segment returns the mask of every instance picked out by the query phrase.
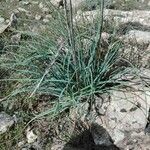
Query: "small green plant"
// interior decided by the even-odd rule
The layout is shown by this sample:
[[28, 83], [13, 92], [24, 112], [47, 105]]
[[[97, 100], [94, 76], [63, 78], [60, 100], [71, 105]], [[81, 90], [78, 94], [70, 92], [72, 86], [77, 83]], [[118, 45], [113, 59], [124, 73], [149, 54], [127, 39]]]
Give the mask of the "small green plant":
[[[66, 15], [65, 16], [57, 12], [57, 19], [52, 20], [49, 26], [49, 30], [43, 35], [39, 35], [31, 33], [21, 33], [28, 36], [27, 40], [22, 40], [19, 46], [11, 51], [9, 51], [1, 57], [0, 67], [10, 71], [11, 75], [9, 79], [2, 79], [1, 82], [5, 81], [9, 81], [15, 84], [13, 92], [2, 100], [6, 100], [10, 99], [15, 96], [20, 95], [26, 95], [27, 99], [36, 95], [50, 95], [54, 98], [50, 100], [51, 108], [37, 116], [35, 118], [41, 117], [48, 114], [52, 116], [58, 115], [60, 113], [64, 112], [72, 107], [76, 107], [82, 103], [82, 102], [86, 102], [92, 104], [94, 103], [94, 95], [98, 94], [102, 94], [108, 92], [113, 89], [118, 88], [125, 83], [116, 79], [127, 72], [125, 66], [117, 65], [120, 61], [119, 50], [121, 46], [121, 42], [117, 41], [110, 44], [106, 50], [101, 47], [101, 37], [103, 25], [103, 15], [104, 1], [102, 2], [100, 12], [100, 17], [94, 28], [81, 31], [78, 27], [74, 25], [73, 18], [71, 0], [70, 1], [70, 6], [68, 10], [66, 3], [65, 4]], [[85, 41], [86, 36], [88, 41], [88, 47]]]

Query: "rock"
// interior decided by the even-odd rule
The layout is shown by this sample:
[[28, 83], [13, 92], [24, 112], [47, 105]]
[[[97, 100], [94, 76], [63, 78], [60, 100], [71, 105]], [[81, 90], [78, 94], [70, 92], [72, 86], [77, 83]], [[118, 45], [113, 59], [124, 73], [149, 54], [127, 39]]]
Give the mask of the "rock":
[[130, 42], [137, 43], [142, 45], [143, 44], [149, 44], [150, 42], [150, 32], [136, 30], [132, 30], [128, 32], [124, 37], [125, 38], [124, 41], [126, 42]]
[[11, 42], [14, 44], [19, 44], [19, 43], [21, 39], [21, 34], [19, 33], [16, 34], [11, 37]]
[[19, 148], [24, 146], [25, 145], [25, 141], [20, 141], [17, 145]]
[[[90, 10], [95, 9], [99, 4], [100, 6], [100, 2], [92, 0], [72, 0], [72, 6], [74, 11], [76, 12], [80, 9], [86, 10]], [[58, 8], [59, 7], [63, 6], [63, 0], [51, 0], [51, 2], [54, 6]], [[112, 3], [112, 0], [105, 0], [105, 7], [109, 7]], [[69, 8], [70, 2], [70, 0], [67, 0], [67, 5]]]
[[8, 20], [7, 18], [5, 22], [8, 24], [10, 22], [9, 18]]
[[40, 3], [38, 1], [34, 1], [32, 0], [30, 3], [34, 5], [38, 5]]
[[31, 3], [28, 1], [21, 1], [21, 4], [24, 5], [29, 5]]
[[0, 134], [2, 134], [6, 132], [15, 122], [15, 118], [10, 116], [4, 112], [1, 112], [0, 115]]
[[44, 17], [47, 19], [51, 19], [52, 17], [52, 15], [50, 14], [48, 14]]
[[33, 133], [33, 131], [28, 128], [26, 132], [27, 142], [30, 143], [28, 144], [33, 143], [37, 140], [38, 136], [37, 135]]
[[44, 142], [42, 142], [46, 139], [35, 139], [37, 140], [33, 142], [33, 141], [30, 143], [26, 143], [29, 141], [25, 142], [27, 141], [20, 141], [17, 145], [17, 146], [19, 149], [20, 150], [24, 150], [22, 149], [27, 150], [32, 150], [30, 149], [39, 150], [43, 150], [44, 144], [43, 146]]
[[41, 12], [47, 13], [51, 12], [50, 11], [48, 7], [44, 4], [42, 2], [39, 4], [39, 8], [43, 11]]
[[46, 18], [45, 19], [44, 17], [43, 22], [46, 23], [50, 22], [50, 20]]
[[2, 24], [6, 21], [5, 20], [3, 17], [0, 17], [0, 24]]
[[14, 27], [16, 27], [17, 22], [17, 18], [15, 14], [13, 13], [12, 13], [9, 20], [7, 20], [7, 24], [0, 24], [0, 34], [4, 32], [7, 28], [12, 27], [16, 26]]
[[[95, 127], [91, 128], [91, 132], [94, 132], [93, 135], [95, 143], [101, 144], [103, 143], [107, 143], [111, 145], [114, 142], [119, 147], [123, 149], [129, 149], [132, 147], [136, 150], [136, 149], [140, 150], [139, 145], [141, 146], [143, 150], [147, 147], [147, 149], [150, 145], [149, 141], [150, 139], [149, 137], [145, 137], [144, 131], [147, 121], [148, 108], [150, 107], [150, 100], [149, 102], [150, 96], [150, 92], [148, 91], [144, 93], [145, 92], [129, 91], [113, 91], [111, 95], [110, 100], [105, 99], [105, 103], [109, 104], [105, 104], [104, 108], [107, 107], [104, 116], [96, 117], [95, 119], [96, 114], [91, 116], [92, 120], [91, 119], [89, 120], [93, 122], [93, 121], [102, 126], [106, 129], [107, 133], [103, 132], [95, 135], [95, 133], [98, 133]], [[99, 102], [101, 106], [101, 104], [100, 100], [96, 102]], [[104, 109], [100, 107], [99, 109]], [[110, 142], [107, 141], [110, 140]], [[97, 135], [102, 135], [100, 136]], [[103, 138], [101, 139], [102, 136]]]
[[150, 46], [148, 46], [144, 44], [141, 45], [140, 43], [136, 43], [132, 41], [133, 42], [128, 42], [126, 43], [122, 40], [124, 43], [124, 45], [121, 50], [122, 52], [123, 58], [125, 58], [125, 59], [130, 61], [133, 64], [135, 64], [140, 67], [150, 69]]
[[27, 148], [23, 148], [20, 150], [30, 150]]
[[124, 140], [125, 141], [121, 141], [120, 143], [117, 144], [124, 150], [132, 150], [130, 149], [135, 150], [149, 150], [150, 144], [150, 138], [148, 136], [144, 135], [140, 134], [142, 135], [138, 134], [140, 135], [136, 135], [131, 138], [126, 137]]
[[108, 132], [101, 126], [97, 124], [92, 124], [91, 127], [91, 131], [94, 142], [96, 145], [101, 145], [108, 146], [113, 145], [113, 141], [110, 136]]
[[[115, 21], [116, 26], [119, 26], [121, 24], [132, 23], [136, 23], [140, 24], [144, 26], [150, 27], [150, 21], [149, 17], [150, 15], [150, 11], [139, 10], [127, 11], [116, 10], [108, 9], [104, 9], [104, 20], [106, 20], [112, 22], [112, 19], [114, 23]], [[93, 11], [89, 11], [82, 13], [82, 15], [77, 14], [75, 18], [74, 17], [74, 21], [76, 21], [79, 25], [79, 23], [83, 23], [88, 22], [86, 23], [92, 22], [97, 18], [99, 14], [99, 10], [95, 10]]]
[[109, 149], [119, 150], [113, 143], [113, 141], [106, 130], [101, 126], [95, 123], [89, 124], [89, 127], [85, 127], [83, 122], [80, 122], [79, 120], [75, 123], [75, 127], [72, 135], [70, 139], [65, 145], [63, 149], [66, 150], [70, 150], [68, 149], [75, 150], [92, 150], [90, 149], [98, 150], [102, 149], [103, 150], [111, 150]]
[[12, 13], [10, 17], [10, 22], [8, 23], [10, 27], [16, 27], [17, 23], [17, 17], [15, 13]]
[[29, 11], [21, 7], [20, 7], [17, 9], [21, 12], [27, 13], [28, 15]]
[[59, 7], [62, 5], [63, 5], [63, 0], [51, 0], [50, 2], [56, 7], [58, 8]]
[[[97, 109], [101, 115], [97, 116], [97, 112], [93, 111], [88, 115], [86, 112], [88, 111], [88, 106], [84, 105], [80, 107], [72, 112], [71, 117], [74, 120], [73, 118], [80, 118], [75, 116], [79, 115], [83, 122], [88, 121], [88, 123], [92, 122], [96, 122], [96, 123], [104, 128], [108, 133], [109, 134], [105, 134], [105, 132], [102, 132], [100, 137], [104, 136], [109, 137], [104, 140], [105, 138], [100, 139], [96, 134], [95, 136], [96, 131], [94, 131], [96, 128], [91, 128], [91, 132], [94, 132], [93, 135], [95, 143], [107, 143], [111, 145], [113, 139], [115, 145], [124, 149], [127, 149], [127, 145], [129, 147], [137, 147], [138, 149], [138, 143], [144, 150], [144, 144], [147, 148], [150, 143], [146, 142], [149, 138], [148, 136], [146, 139], [144, 131], [149, 132], [149, 127], [147, 123], [148, 114], [150, 106], [150, 90], [141, 83], [145, 81], [147, 84], [146, 86], [150, 85], [150, 70], [148, 69], [141, 69], [138, 73], [138, 78], [142, 79], [142, 81], [135, 78], [136, 75], [133, 77], [130, 75], [126, 77], [126, 80], [129, 80], [127, 85], [132, 87], [132, 83], [133, 81], [135, 87], [138, 86], [138, 88], [125, 89], [121, 89], [118, 91], [111, 91], [109, 95], [106, 95], [102, 96], [101, 94], [102, 99], [98, 97], [95, 97], [95, 105]], [[141, 136], [141, 141], [144, 140], [143, 143], [138, 140]], [[83, 114], [79, 112], [82, 110]], [[103, 104], [102, 100], [103, 98], [104, 102]], [[107, 141], [109, 138], [110, 142]], [[130, 81], [131, 79], [131, 83], [130, 85]], [[124, 143], [126, 140], [126, 144]], [[135, 143], [133, 144], [130, 143]]]
[[10, 25], [0, 24], [0, 34], [4, 32], [9, 26]]
[[145, 51], [145, 55], [143, 56], [141, 61], [142, 63], [142, 67], [146, 68], [150, 68], [150, 43], [149, 45]]
[[51, 150], [64, 150], [64, 145], [58, 144], [53, 144], [51, 148]]
[[35, 19], [39, 21], [42, 17], [41, 15], [36, 14], [35, 17]]
[[45, 7], [43, 9], [42, 7], [42, 12], [45, 13], [50, 13], [50, 12], [49, 8]]
[[148, 110], [150, 106], [150, 102], [149, 100], [150, 96], [150, 92], [145, 93], [141, 92], [128, 92], [126, 91], [122, 92], [117, 91], [113, 91], [111, 97], [111, 102], [108, 108], [107, 107], [106, 117], [107, 123], [106, 128], [110, 135], [115, 141], [115, 143], [117, 143], [123, 140], [124, 140], [125, 137], [132, 137], [132, 133], [134, 132], [141, 133], [139, 132], [144, 133], [144, 129], [146, 125], [147, 119]]
[[53, 150], [65, 150], [64, 147], [66, 143], [66, 142], [61, 140], [55, 139], [54, 140], [52, 144], [50, 149]]
[[39, 8], [41, 9], [45, 7], [45, 5], [41, 2], [40, 1]]
[[102, 40], [102, 41], [105, 45], [109, 43], [110, 34], [106, 33], [107, 32], [102, 32], [101, 36]]
[[[5, 19], [1, 17], [0, 18], [0, 34], [4, 32], [10, 25], [11, 27], [11, 21], [10, 20], [7, 22], [6, 23], [8, 24], [5, 24]], [[10, 17], [11, 20], [12, 17]]]

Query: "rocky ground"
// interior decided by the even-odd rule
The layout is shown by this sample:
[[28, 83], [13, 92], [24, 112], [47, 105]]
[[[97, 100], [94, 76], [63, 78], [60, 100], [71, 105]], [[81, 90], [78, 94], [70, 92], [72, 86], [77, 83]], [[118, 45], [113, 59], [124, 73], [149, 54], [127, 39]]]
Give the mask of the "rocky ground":
[[[149, 87], [150, 83], [150, 0], [106, 0], [104, 14], [104, 31], [102, 35], [103, 42], [107, 44], [110, 38], [114, 33], [112, 26], [116, 28], [115, 33], [115, 39], [121, 40], [124, 45], [121, 50], [122, 55], [141, 70], [135, 73], [135, 76], [128, 75], [119, 77], [118, 80], [122, 79], [130, 81], [129, 82], [130, 89], [120, 89], [120, 91], [112, 91], [110, 95], [102, 95], [102, 97], [97, 97], [96, 107], [100, 112], [101, 115], [97, 116], [94, 108], [90, 115], [86, 114], [88, 108], [87, 104], [83, 104], [80, 108], [71, 110], [69, 115], [63, 114], [59, 118], [52, 120], [48, 118], [41, 119], [36, 121], [32, 124], [30, 126], [26, 124], [32, 117], [31, 113], [27, 114], [23, 112], [14, 112], [14, 104], [9, 105], [2, 100], [5, 92], [4, 87], [7, 86], [0, 83], [0, 149], [5, 150], [15, 149], [24, 150], [68, 150], [93, 150], [91, 149], [102, 150], [106, 149], [111, 150], [115, 149], [132, 150], [150, 150], [150, 126], [149, 122], [150, 110], [150, 91]], [[46, 34], [49, 25], [55, 16], [56, 9], [63, 10], [63, 4], [61, 0], [51, 0], [51, 2], [56, 8], [55, 10], [49, 1], [42, 0], [0, 0], [0, 53], [2, 58], [4, 51], [4, 47], [8, 45], [18, 44], [23, 36], [21, 32], [17, 31], [29, 31], [34, 34]], [[83, 0], [73, 0], [74, 18], [74, 22], [80, 24], [92, 22], [97, 18], [98, 12], [95, 8], [99, 3], [88, 0], [88, 3]], [[32, 110], [33, 112], [44, 110], [48, 106], [47, 97], [41, 97], [41, 101], [35, 106], [37, 110]], [[100, 106], [102, 98], [107, 102], [103, 106]], [[2, 71], [0, 78], [1, 80], [4, 74]], [[144, 83], [141, 84], [141, 78]], [[138, 75], [138, 79], [134, 77]]]

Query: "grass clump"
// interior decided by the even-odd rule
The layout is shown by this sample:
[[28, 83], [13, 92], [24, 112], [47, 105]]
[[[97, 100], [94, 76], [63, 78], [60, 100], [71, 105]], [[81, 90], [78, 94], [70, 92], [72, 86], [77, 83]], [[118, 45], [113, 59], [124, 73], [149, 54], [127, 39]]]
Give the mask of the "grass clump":
[[[50, 101], [51, 107], [46, 111], [35, 117], [36, 118], [49, 114], [52, 116], [56, 116], [60, 113], [67, 111], [72, 107], [76, 107], [82, 103], [82, 102], [86, 102], [92, 104], [94, 103], [94, 95], [106, 93], [110, 90], [118, 88], [125, 84], [120, 80], [116, 79], [127, 72], [125, 66], [118, 65], [121, 59], [119, 55], [119, 50], [121, 46], [121, 42], [117, 41], [112, 43], [110, 42], [107, 49], [101, 48], [101, 37], [103, 25], [103, 13], [104, 1], [101, 5], [100, 14], [101, 14], [99, 20], [94, 27], [88, 28], [84, 32], [79, 29], [79, 26], [75, 26], [73, 20], [72, 7], [70, 2], [69, 10], [67, 7], [65, 8], [66, 12], [65, 16], [57, 12], [57, 19], [53, 19], [49, 26], [49, 30], [45, 34], [41, 35], [30, 33], [21, 33], [28, 35], [26, 40], [22, 40], [19, 46], [11, 51], [7, 51], [1, 58], [0, 63], [1, 68], [8, 69], [11, 74], [10, 78], [6, 79], [7, 78], [1, 79], [1, 82], [7, 81], [11, 82], [15, 85], [14, 88], [10, 94], [1, 100], [8, 100], [12, 99], [16, 96], [25, 95], [27, 100], [31, 98], [31, 97], [43, 95], [50, 95], [53, 97]], [[88, 40], [88, 45], [83, 41]]]

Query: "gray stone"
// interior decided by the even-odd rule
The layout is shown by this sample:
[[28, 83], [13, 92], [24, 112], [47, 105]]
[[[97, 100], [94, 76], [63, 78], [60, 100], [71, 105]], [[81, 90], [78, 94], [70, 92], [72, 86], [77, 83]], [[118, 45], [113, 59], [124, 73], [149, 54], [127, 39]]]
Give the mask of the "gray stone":
[[34, 5], [38, 5], [39, 3], [39, 1], [34, 1], [32, 0], [30, 3]]
[[0, 115], [0, 134], [2, 134], [6, 132], [15, 122], [15, 118], [10, 116], [4, 112], [1, 112]]
[[45, 5], [41, 2], [39, 5], [40, 10], [41, 9], [45, 7]]
[[[142, 61], [142, 67], [149, 68], [150, 68], [150, 43], [148, 47], [145, 51], [144, 50], [145, 54], [142, 58], [141, 63]], [[149, 82], [150, 82], [150, 81], [149, 80]]]
[[96, 145], [103, 145], [108, 146], [113, 145], [113, 141], [110, 136], [108, 132], [101, 126], [97, 124], [92, 124], [91, 127], [91, 131], [94, 142]]
[[45, 19], [44, 17], [43, 22], [46, 23], [50, 22], [50, 20], [46, 18]]
[[43, 3], [41, 2], [38, 7], [40, 8], [42, 12], [47, 13], [51, 12], [50, 11], [48, 7]]
[[19, 44], [19, 43], [21, 39], [21, 33], [18, 33], [14, 35], [11, 37], [11, 42], [14, 44]]
[[39, 21], [42, 17], [41, 15], [36, 14], [35, 17], [35, 19]]
[[[144, 26], [150, 27], [150, 21], [149, 17], [150, 15], [150, 11], [140, 10], [126, 11], [116, 10], [108, 9], [104, 9], [104, 19], [108, 21], [112, 21], [113, 18], [113, 22], [117, 24], [115, 25], [118, 26], [121, 24], [132, 23], [136, 23], [140, 24]], [[74, 19], [79, 25], [79, 23], [88, 22], [86, 23], [92, 22], [97, 18], [99, 14], [99, 10], [95, 10], [91, 11], [87, 11], [83, 13], [81, 14], [83, 15], [77, 14], [76, 17]]]
[[24, 5], [29, 5], [31, 3], [28, 1], [21, 1], [21, 4]]
[[5, 19], [4, 18], [0, 16], [0, 24], [4, 23], [5, 21]]
[[130, 42], [132, 41], [132, 42], [140, 44], [149, 44], [150, 42], [150, 32], [137, 30], [132, 30], [128, 32], [124, 37], [125, 38], [124, 41], [125, 41], [128, 42], [126, 41]]
[[47, 14], [45, 17], [45, 18], [50, 19], [52, 18], [52, 15], [51, 14]]
[[24, 8], [20, 7], [19, 6], [18, 11], [25, 13], [29, 13], [29, 11]]
[[[121, 91], [113, 91], [112, 95], [111, 96], [111, 102], [107, 110], [106, 117], [107, 123], [106, 128], [110, 135], [115, 141], [115, 143], [117, 143], [122, 140], [127, 136], [130, 136], [132, 132], [138, 132], [136, 133], [143, 132], [144, 134], [144, 129], [146, 125], [147, 121], [147, 118], [148, 110], [150, 106], [150, 100], [149, 102], [150, 96], [150, 92], [148, 91], [144, 93], [145, 92], [139, 92]], [[125, 108], [126, 112], [122, 112], [121, 110]]]
[[[92, 0], [72, 0], [72, 4], [73, 10], [78, 11], [80, 9], [91, 10], [96, 8], [96, 6], [100, 5], [100, 1]], [[62, 5], [63, 5], [63, 0], [51, 0], [51, 2], [54, 6], [59, 7]], [[109, 7], [112, 3], [112, 0], [107, 0], [103, 1], [105, 2], [105, 7]], [[71, 5], [70, 4], [70, 0], [66, 0], [67, 2], [67, 6]]]
[[0, 34], [4, 32], [9, 26], [10, 25], [0, 24]]

